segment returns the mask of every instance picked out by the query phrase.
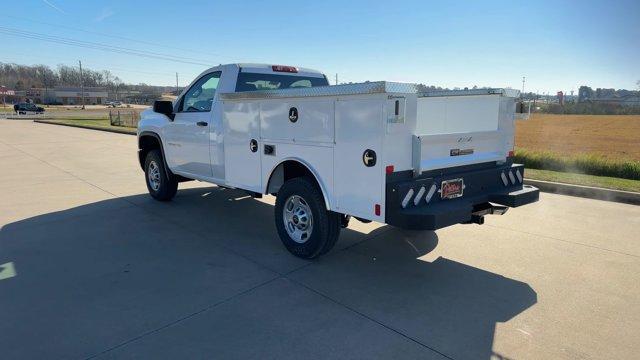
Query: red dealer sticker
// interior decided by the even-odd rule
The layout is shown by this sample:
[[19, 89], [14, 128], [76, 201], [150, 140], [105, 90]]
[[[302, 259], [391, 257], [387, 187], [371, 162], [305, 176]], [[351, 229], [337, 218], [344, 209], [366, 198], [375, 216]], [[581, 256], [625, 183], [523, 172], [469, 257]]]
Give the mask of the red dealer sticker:
[[448, 180], [441, 182], [441, 199], [448, 199], [460, 197], [463, 195], [464, 184], [462, 177], [457, 179]]

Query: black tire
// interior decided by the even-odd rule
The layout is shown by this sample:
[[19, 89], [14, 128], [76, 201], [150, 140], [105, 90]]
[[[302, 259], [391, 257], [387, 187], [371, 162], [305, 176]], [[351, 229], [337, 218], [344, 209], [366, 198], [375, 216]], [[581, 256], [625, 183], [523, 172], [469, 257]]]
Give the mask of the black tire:
[[[277, 231], [282, 242], [289, 252], [298, 257], [306, 259], [312, 259], [326, 253], [331, 250], [336, 243], [340, 233], [340, 214], [326, 210], [325, 203], [321, 192], [311, 179], [304, 177], [300, 177], [286, 181], [278, 192], [275, 207], [275, 219]], [[288, 199], [295, 195], [303, 199], [310, 210], [312, 215], [312, 221], [313, 227], [310, 235], [302, 243], [294, 240], [287, 231], [284, 218], [284, 209]]]
[[[145, 181], [150, 195], [155, 199], [161, 201], [169, 201], [177, 194], [178, 182], [173, 174], [167, 172], [160, 150], [155, 149], [148, 152], [145, 159]], [[150, 176], [150, 172], [154, 171], [154, 167], [157, 167], [158, 173], [157, 179], [159, 183], [153, 185]]]

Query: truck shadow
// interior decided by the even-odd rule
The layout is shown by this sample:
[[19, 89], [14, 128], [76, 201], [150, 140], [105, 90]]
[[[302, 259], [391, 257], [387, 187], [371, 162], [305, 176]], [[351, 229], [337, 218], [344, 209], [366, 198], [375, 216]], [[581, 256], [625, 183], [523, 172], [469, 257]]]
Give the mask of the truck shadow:
[[[10, 223], [0, 229], [0, 263], [13, 262], [19, 275], [0, 284], [0, 308], [10, 317], [0, 325], [0, 347], [17, 357], [34, 357], [52, 355], [66, 357], [86, 355], [137, 336], [228, 296], [227, 291], [241, 291], [262, 280], [262, 273], [284, 277], [393, 330], [421, 345], [429, 357], [441, 354], [451, 358], [487, 359], [494, 357], [493, 344], [496, 323], [507, 321], [537, 303], [536, 292], [525, 283], [442, 257], [429, 261], [420, 259], [437, 247], [438, 237], [435, 232], [408, 232], [386, 226], [343, 229], [338, 247], [314, 263], [298, 259], [288, 254], [278, 239], [273, 222], [273, 205], [250, 198], [240, 191], [212, 187], [181, 190], [173, 203], [155, 202], [144, 194], [103, 201]], [[336, 339], [332, 354], [339, 354], [344, 339]], [[333, 326], [351, 326], [347, 324], [324, 324], [328, 333]], [[19, 346], [30, 333], [30, 347]], [[103, 338], [113, 342], [96, 347]]]

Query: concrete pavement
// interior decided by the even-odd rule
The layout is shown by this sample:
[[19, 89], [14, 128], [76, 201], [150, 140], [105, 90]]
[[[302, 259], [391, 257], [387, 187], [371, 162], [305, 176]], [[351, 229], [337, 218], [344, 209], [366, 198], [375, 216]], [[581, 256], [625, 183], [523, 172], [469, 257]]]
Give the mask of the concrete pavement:
[[541, 202], [513, 210], [502, 216], [488, 217], [484, 226], [460, 225], [433, 232], [411, 232], [353, 221], [331, 253], [313, 263], [290, 256], [279, 242], [273, 222], [273, 197], [254, 201], [239, 191], [223, 189], [196, 182], [181, 184], [179, 194], [170, 204], [153, 201], [146, 193], [143, 176], [137, 162], [135, 137], [24, 121], [0, 120], [0, 357], [4, 359], [47, 358], [425, 358], [429, 359], [550, 358], [634, 358], [640, 350], [640, 206], [541, 193]]

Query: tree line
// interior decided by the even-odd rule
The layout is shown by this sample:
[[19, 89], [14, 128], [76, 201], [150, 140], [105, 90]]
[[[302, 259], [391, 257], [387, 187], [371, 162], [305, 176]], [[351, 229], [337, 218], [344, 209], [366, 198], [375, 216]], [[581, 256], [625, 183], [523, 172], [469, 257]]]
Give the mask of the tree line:
[[[53, 88], [57, 86], [78, 87], [82, 84], [79, 67], [64, 65], [59, 65], [55, 68], [51, 68], [45, 65], [24, 65], [0, 62], [0, 85], [16, 91], [27, 90], [31, 88]], [[159, 98], [164, 93], [175, 92], [175, 87], [169, 86], [158, 86], [143, 84], [126, 84], [117, 76], [106, 70], [99, 71], [83, 68], [82, 77], [85, 87], [96, 87], [105, 88], [110, 94], [122, 94], [129, 91], [135, 91], [126, 95], [129, 101], [149, 102]]]
[[[31, 88], [52, 88], [56, 86], [80, 86], [81, 82], [80, 68], [61, 64], [54, 69], [44, 65], [24, 65], [0, 62], [0, 84], [14, 90], [25, 90]], [[119, 89], [123, 89], [125, 85], [120, 78], [114, 75], [108, 70], [97, 71], [89, 69], [83, 69], [82, 74], [82, 79], [85, 87], [102, 87], [112, 91]]]

